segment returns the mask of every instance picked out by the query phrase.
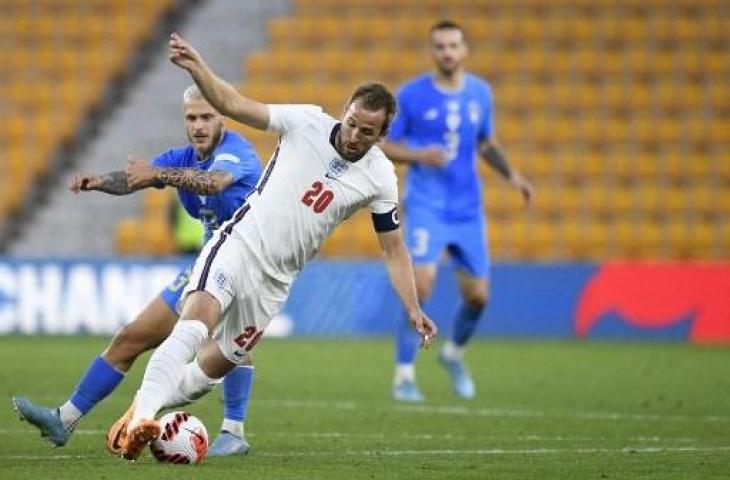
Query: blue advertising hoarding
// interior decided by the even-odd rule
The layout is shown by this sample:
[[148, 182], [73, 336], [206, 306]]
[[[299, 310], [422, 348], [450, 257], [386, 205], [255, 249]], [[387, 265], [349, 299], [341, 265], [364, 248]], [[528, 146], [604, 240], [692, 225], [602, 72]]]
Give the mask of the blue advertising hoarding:
[[[527, 338], [627, 338], [667, 340], [728, 341], [730, 336], [730, 267], [726, 264], [643, 264], [627, 263], [589, 264], [546, 264], [498, 263], [492, 267], [490, 303], [477, 330], [478, 335]], [[161, 260], [135, 259], [26, 259], [0, 258], [0, 334], [110, 334], [129, 321], [176, 276], [189, 260], [184, 258]], [[295, 282], [281, 314], [272, 321], [267, 333], [276, 336], [299, 335], [332, 336], [391, 335], [397, 321], [405, 321], [398, 299], [389, 282], [385, 266], [376, 260], [342, 261], [318, 260], [310, 263]], [[459, 304], [458, 290], [451, 266], [442, 265], [432, 297], [424, 308], [439, 325], [443, 334], [448, 334], [452, 316]]]

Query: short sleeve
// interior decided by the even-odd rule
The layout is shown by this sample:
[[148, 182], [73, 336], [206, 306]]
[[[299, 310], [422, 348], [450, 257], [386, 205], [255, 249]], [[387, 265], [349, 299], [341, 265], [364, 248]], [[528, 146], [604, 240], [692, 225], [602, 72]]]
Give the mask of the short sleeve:
[[252, 148], [238, 149], [234, 151], [227, 151], [217, 152], [209, 169], [211, 171], [217, 170], [226, 172], [231, 174], [235, 182], [242, 179], [260, 169], [258, 158]]
[[152, 165], [155, 167], [173, 167], [177, 166], [177, 160], [174, 154], [174, 150], [171, 149], [164, 152], [155, 157], [152, 161]]
[[369, 207], [372, 213], [376, 215], [392, 212], [398, 206], [398, 186], [394, 168], [391, 162], [383, 155], [383, 162], [384, 166], [380, 171], [383, 180], [379, 185], [378, 192], [374, 199], [370, 203]]
[[483, 113], [479, 130], [479, 140], [482, 141], [492, 138], [494, 135], [494, 110], [493, 105], [492, 92], [490, 88], [486, 85], [484, 92], [481, 109]]
[[269, 104], [267, 106], [269, 110], [269, 124], [266, 130], [277, 132], [281, 134], [295, 129], [307, 124], [312, 123], [318, 118], [322, 116], [323, 112], [321, 107], [314, 105]]

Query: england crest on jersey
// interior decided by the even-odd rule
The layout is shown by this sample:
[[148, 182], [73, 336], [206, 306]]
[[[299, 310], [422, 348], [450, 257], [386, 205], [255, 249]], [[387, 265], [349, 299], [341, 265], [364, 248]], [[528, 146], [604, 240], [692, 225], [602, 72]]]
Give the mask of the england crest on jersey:
[[330, 161], [328, 170], [325, 174], [325, 177], [330, 180], [335, 180], [345, 173], [349, 167], [350, 163], [342, 158], [336, 157]]

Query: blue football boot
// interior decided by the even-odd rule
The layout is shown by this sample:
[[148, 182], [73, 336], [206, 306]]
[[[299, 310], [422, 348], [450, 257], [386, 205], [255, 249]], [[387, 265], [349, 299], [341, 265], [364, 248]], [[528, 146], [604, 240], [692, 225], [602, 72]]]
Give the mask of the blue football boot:
[[440, 352], [438, 357], [440, 363], [448, 372], [451, 379], [453, 389], [457, 396], [463, 399], [472, 399], [475, 395], [475, 386], [468, 369], [462, 360], [455, 360], [444, 357], [443, 352]]
[[419, 403], [424, 401], [425, 397], [414, 382], [410, 381], [403, 381], [393, 386], [392, 393], [393, 399], [404, 402], [415, 403]]
[[250, 446], [245, 437], [239, 437], [227, 431], [221, 431], [208, 450], [207, 457], [220, 456], [243, 455], [248, 453], [250, 449]]
[[46, 439], [56, 447], [64, 446], [68, 441], [72, 432], [66, 429], [59, 416], [58, 409], [38, 406], [29, 401], [27, 398], [20, 396], [13, 396], [12, 401], [15, 410], [19, 413], [21, 420], [25, 420], [39, 429], [42, 437]]

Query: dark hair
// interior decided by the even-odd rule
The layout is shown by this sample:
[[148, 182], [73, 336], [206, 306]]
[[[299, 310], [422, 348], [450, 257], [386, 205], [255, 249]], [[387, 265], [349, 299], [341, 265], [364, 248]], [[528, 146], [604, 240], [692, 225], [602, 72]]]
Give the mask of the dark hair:
[[388, 88], [379, 83], [366, 83], [357, 87], [350, 97], [346, 105], [347, 109], [355, 100], [360, 100], [362, 107], [370, 111], [385, 110], [386, 118], [381, 129], [381, 134], [386, 134], [390, 124], [397, 111], [397, 107], [395, 98]]
[[433, 25], [429, 31], [429, 38], [435, 31], [444, 30], [457, 30], [461, 32], [464, 42], [468, 44], [466, 32], [462, 26], [453, 21], [444, 19], [446, 20], [441, 20]]

